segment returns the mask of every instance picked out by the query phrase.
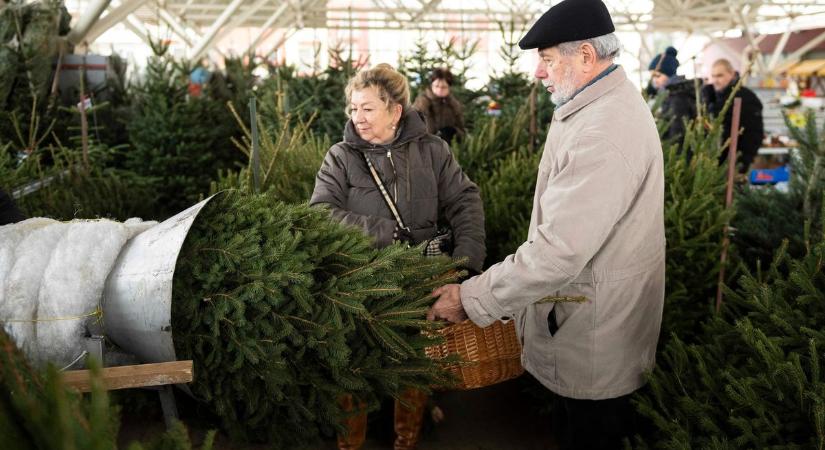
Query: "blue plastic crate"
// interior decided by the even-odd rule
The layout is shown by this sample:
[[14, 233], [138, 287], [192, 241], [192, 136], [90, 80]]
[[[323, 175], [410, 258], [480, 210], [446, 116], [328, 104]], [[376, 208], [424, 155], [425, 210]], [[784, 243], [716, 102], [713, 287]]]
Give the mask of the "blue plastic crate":
[[789, 179], [789, 171], [786, 165], [773, 169], [755, 169], [751, 170], [749, 178], [751, 184], [774, 184], [780, 182], [787, 182]]

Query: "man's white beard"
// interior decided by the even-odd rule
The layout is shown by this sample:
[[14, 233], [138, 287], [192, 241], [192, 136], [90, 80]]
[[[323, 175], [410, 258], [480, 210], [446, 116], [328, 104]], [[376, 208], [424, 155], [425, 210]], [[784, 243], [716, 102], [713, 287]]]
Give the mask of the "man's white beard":
[[[558, 83], [553, 84], [555, 92], [551, 93], [551, 101], [557, 106], [570, 100], [577, 90], [573, 78], [573, 67], [567, 66], [564, 71], [562, 79]], [[550, 85], [546, 80], [541, 80], [546, 89]]]

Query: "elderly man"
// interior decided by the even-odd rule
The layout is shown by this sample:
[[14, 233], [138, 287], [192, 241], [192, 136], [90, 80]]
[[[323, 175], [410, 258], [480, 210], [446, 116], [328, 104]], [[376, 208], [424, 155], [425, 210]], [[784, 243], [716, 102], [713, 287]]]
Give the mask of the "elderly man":
[[[438, 299], [429, 312], [429, 318], [459, 322], [468, 317], [482, 328], [498, 320], [514, 320], [523, 343], [522, 365], [558, 397], [554, 410], [555, 431], [562, 448], [578, 449], [617, 448], [622, 438], [632, 433], [634, 413], [628, 396], [645, 384], [644, 372], [653, 368], [660, 329], [664, 295], [665, 251], [663, 208], [664, 185], [662, 151], [654, 120], [637, 87], [629, 81], [624, 70], [612, 62], [621, 49], [609, 13], [601, 0], [565, 0], [555, 5], [540, 18], [519, 43], [521, 49], [537, 49], [540, 60], [536, 72], [556, 106], [540, 165], [528, 238], [515, 253], [482, 274], [460, 284], [443, 285], [432, 293]], [[562, 298], [581, 298], [583, 302], [553, 302]]]
[[[740, 122], [741, 130], [737, 146], [737, 164], [739, 173], [746, 173], [751, 163], [758, 152], [764, 136], [764, 130], [762, 112], [763, 106], [756, 94], [745, 86], [741, 86], [734, 96], [742, 99]], [[728, 59], [719, 59], [712, 64], [711, 71], [711, 83], [705, 86], [702, 92], [703, 100], [707, 105], [709, 113], [714, 116], [718, 116], [739, 80], [738, 74]], [[727, 141], [730, 136], [732, 121], [732, 107], [727, 110], [724, 118], [723, 141]], [[727, 159], [727, 146], [720, 157], [720, 163], [724, 163]]]

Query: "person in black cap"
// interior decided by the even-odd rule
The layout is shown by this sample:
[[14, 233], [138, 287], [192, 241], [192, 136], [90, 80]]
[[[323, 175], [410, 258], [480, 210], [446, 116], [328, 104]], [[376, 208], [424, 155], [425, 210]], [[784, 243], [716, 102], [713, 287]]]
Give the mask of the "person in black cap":
[[458, 322], [468, 318], [484, 328], [497, 320], [514, 320], [523, 342], [523, 366], [557, 396], [553, 410], [555, 435], [561, 449], [620, 449], [624, 438], [633, 435], [635, 412], [628, 398], [645, 383], [644, 373], [653, 369], [663, 310], [665, 273], [664, 198], [664, 173], [661, 143], [650, 109], [623, 69], [612, 62], [621, 50], [608, 9], [601, 0], [565, 0], [552, 7], [537, 21], [520, 42], [521, 49], [537, 49], [540, 60], [535, 75], [542, 81], [556, 106], [539, 168], [532, 215], [527, 240], [515, 252], [483, 273], [460, 284], [445, 285], [432, 292], [437, 299], [427, 317]]
[[675, 74], [680, 64], [676, 57], [678, 53], [674, 47], [667, 47], [665, 52], [658, 54], [650, 61], [649, 68], [651, 75], [651, 86], [653, 95], [663, 92], [667, 92], [667, 96], [661, 106], [661, 114], [671, 122], [663, 137], [667, 140], [672, 142], [676, 141], [681, 142], [684, 138], [686, 120], [694, 119], [697, 115], [696, 103], [696, 86], [693, 80], [688, 80], [683, 76]]
[[19, 222], [26, 219], [26, 216], [19, 210], [10, 196], [2, 190], [0, 190], [0, 226], [13, 223]]

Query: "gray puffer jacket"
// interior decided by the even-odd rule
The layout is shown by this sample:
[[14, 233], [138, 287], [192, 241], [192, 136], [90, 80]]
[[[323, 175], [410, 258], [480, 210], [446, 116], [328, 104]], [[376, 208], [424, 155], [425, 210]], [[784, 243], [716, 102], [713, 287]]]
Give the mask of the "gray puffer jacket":
[[411, 109], [406, 111], [394, 140], [384, 145], [371, 144], [360, 138], [351, 121], [347, 122], [344, 133], [344, 141], [336, 144], [329, 150], [318, 173], [310, 204], [327, 206], [331, 211], [332, 216], [341, 222], [359, 227], [375, 238], [375, 245], [380, 248], [392, 243], [396, 222], [370, 174], [363, 155], [368, 155], [379, 174], [388, 192], [394, 199], [403, 220], [411, 230], [415, 245], [434, 236], [439, 224], [450, 225], [454, 234], [454, 257], [468, 257], [467, 268], [480, 272], [486, 255], [483, 207], [478, 188], [463, 172], [444, 141], [428, 133], [423, 119], [417, 111]]

